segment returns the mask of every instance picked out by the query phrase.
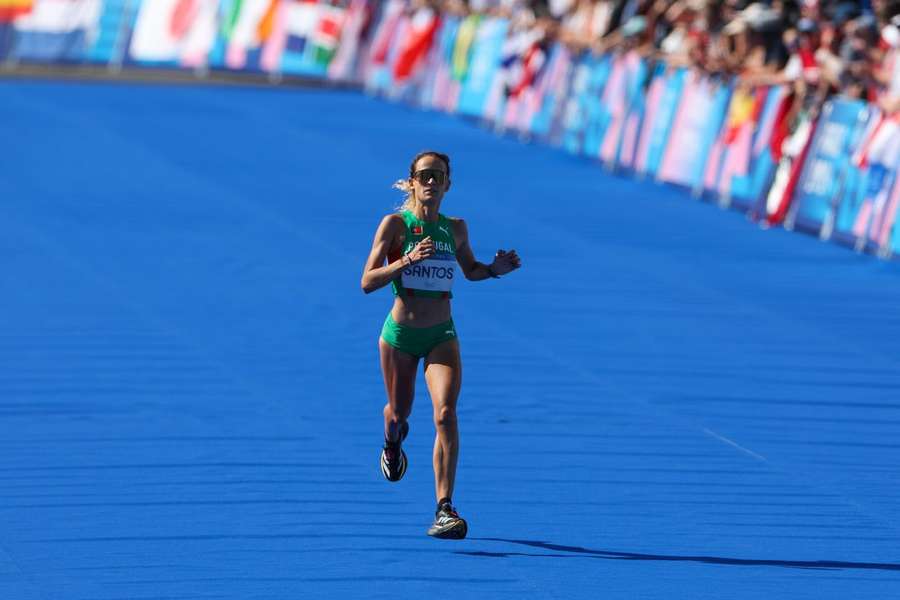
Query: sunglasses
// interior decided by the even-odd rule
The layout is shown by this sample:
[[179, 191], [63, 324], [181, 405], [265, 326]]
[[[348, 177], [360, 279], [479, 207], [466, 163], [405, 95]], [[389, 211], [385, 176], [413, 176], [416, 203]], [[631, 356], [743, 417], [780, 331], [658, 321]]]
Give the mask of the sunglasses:
[[412, 178], [424, 185], [433, 179], [435, 184], [439, 185], [443, 185], [446, 179], [447, 174], [443, 171], [438, 169], [422, 169], [413, 173]]

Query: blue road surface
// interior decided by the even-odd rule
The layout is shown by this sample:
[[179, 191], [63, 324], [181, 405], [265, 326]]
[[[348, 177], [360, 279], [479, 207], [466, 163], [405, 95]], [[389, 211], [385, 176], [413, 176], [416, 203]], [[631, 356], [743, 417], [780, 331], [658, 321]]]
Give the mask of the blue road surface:
[[[298, 599], [315, 598], [891, 599], [900, 597], [900, 267], [807, 236], [757, 228], [740, 215], [692, 200], [680, 190], [608, 176], [596, 165], [555, 150], [501, 138], [471, 123], [346, 92], [2, 81], [0, 85], [0, 539], [0, 600]], [[453, 307], [466, 369], [460, 403], [461, 455], [455, 502], [470, 524], [469, 540], [435, 541], [424, 534], [434, 514], [431, 405], [421, 378], [406, 449], [411, 465], [403, 482], [387, 484], [378, 469], [384, 397], [376, 340], [392, 299], [388, 289], [364, 296], [358, 282], [377, 224], [401, 199], [390, 183], [405, 176], [411, 155], [429, 146], [451, 154], [453, 182], [443, 212], [467, 219], [476, 256], [488, 260], [498, 247], [518, 249], [524, 268], [498, 281], [457, 282]]]

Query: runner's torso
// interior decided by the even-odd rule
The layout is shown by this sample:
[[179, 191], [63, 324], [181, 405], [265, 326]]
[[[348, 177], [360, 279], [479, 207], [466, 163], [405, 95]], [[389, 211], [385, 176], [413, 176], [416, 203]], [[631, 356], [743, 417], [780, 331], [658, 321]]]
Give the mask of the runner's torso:
[[398, 260], [426, 237], [430, 237], [435, 245], [435, 255], [403, 270], [400, 276], [391, 283], [395, 299], [392, 315], [397, 323], [424, 328], [450, 319], [450, 303], [453, 281], [460, 272], [456, 260], [456, 246], [451, 220], [441, 214], [435, 223], [419, 219], [410, 211], [404, 210], [400, 215], [404, 223], [404, 236], [399, 247], [395, 248], [388, 257], [391, 262]]

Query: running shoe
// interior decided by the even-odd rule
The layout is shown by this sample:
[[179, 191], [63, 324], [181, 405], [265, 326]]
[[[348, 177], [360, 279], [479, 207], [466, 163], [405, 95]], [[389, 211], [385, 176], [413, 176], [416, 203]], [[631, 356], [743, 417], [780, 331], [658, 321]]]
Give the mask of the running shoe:
[[434, 522], [427, 532], [428, 535], [440, 539], [462, 539], [466, 537], [467, 531], [467, 522], [459, 516], [455, 508], [450, 503], [444, 503], [436, 513]]
[[380, 464], [382, 473], [387, 480], [393, 482], [399, 481], [404, 475], [406, 471], [408, 463], [406, 453], [402, 450], [401, 445], [408, 433], [409, 428], [408, 423], [404, 422], [401, 426], [400, 436], [399, 440], [393, 442], [385, 440], [381, 455], [381, 459]]

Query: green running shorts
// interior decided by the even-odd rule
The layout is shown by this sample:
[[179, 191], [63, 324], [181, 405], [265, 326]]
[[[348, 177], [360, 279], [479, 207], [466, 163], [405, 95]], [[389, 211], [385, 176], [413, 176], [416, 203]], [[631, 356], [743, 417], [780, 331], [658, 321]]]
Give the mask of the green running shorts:
[[384, 323], [381, 334], [381, 338], [390, 345], [404, 352], [420, 358], [425, 357], [433, 348], [442, 343], [457, 337], [454, 324], [452, 319], [434, 326], [425, 328], [417, 328], [401, 325], [395, 322], [390, 312]]

